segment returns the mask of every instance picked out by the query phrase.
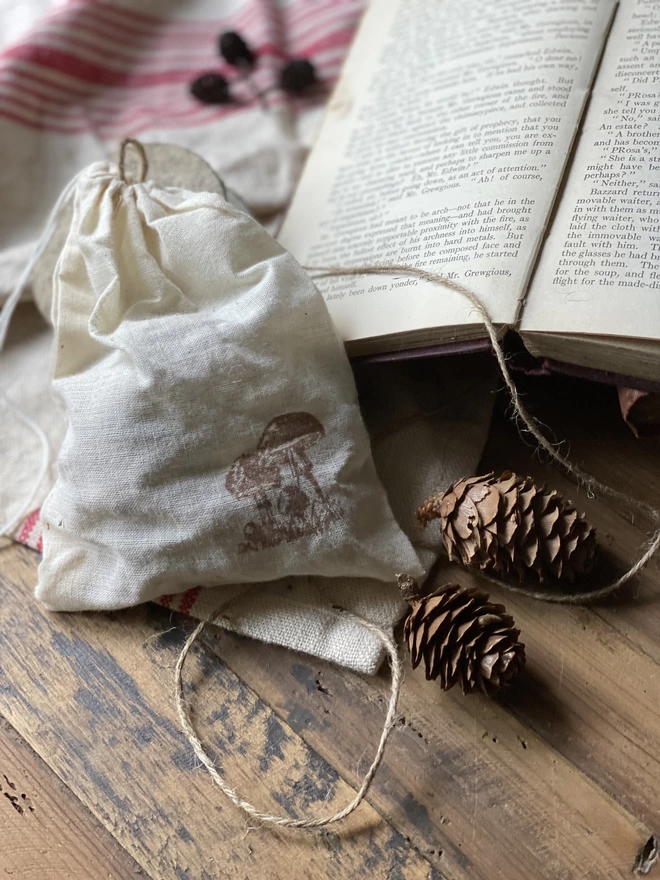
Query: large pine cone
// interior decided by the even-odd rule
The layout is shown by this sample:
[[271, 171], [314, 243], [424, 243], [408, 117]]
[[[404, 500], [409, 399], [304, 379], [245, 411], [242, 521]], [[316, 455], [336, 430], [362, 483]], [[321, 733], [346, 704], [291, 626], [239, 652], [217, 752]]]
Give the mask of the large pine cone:
[[424, 661], [427, 679], [440, 679], [441, 687], [446, 691], [459, 682], [464, 694], [478, 690], [488, 695], [510, 682], [523, 668], [525, 661], [524, 645], [518, 641], [519, 630], [514, 628], [513, 618], [506, 614], [504, 606], [490, 603], [487, 595], [475, 589], [465, 589], [456, 584], [448, 584], [426, 597], [410, 600], [411, 609], [404, 626], [404, 634], [410, 651], [413, 669]]
[[596, 548], [596, 532], [582, 516], [554, 490], [536, 486], [531, 477], [520, 477], [506, 470], [498, 479], [491, 474], [456, 481], [444, 494], [434, 495], [425, 501], [415, 514], [425, 527], [432, 519], [439, 518], [443, 541], [450, 559], [504, 576], [516, 573], [522, 581], [527, 572], [534, 572], [542, 582], [547, 577], [570, 580], [591, 570]]

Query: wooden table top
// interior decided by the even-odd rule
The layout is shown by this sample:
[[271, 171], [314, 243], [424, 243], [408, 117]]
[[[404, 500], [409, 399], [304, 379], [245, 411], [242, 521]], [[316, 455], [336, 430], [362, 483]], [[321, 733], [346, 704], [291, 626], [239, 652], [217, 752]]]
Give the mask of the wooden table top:
[[[406, 672], [398, 722], [368, 799], [346, 822], [319, 833], [253, 827], [201, 770], [179, 727], [173, 701], [173, 665], [191, 622], [154, 605], [112, 614], [48, 614], [32, 599], [38, 556], [12, 544], [0, 550], [0, 877], [24, 880], [209, 880], [217, 878], [357, 878], [477, 880], [600, 880], [629, 877], [638, 850], [660, 827], [660, 558], [652, 561], [628, 591], [590, 608], [549, 605], [488, 587], [515, 617], [527, 647], [527, 669], [512, 690], [497, 700], [442, 691], [437, 683], [425, 681], [420, 670]], [[246, 797], [265, 809], [296, 815], [336, 810], [350, 799], [379, 739], [388, 695], [388, 676], [360, 677], [314, 659], [217, 631], [194, 653], [187, 672], [197, 725], [228, 779]], [[608, 483], [660, 507], [659, 442], [637, 441], [619, 419], [614, 389], [555, 378], [523, 381], [535, 413], [570, 445], [571, 458]], [[608, 502], [591, 499], [537, 457], [499, 407], [482, 463], [482, 470], [513, 468], [548, 481], [578, 503], [598, 528], [601, 543], [617, 565], [632, 559], [650, 526]], [[446, 578], [472, 584], [477, 578], [453, 569]]]

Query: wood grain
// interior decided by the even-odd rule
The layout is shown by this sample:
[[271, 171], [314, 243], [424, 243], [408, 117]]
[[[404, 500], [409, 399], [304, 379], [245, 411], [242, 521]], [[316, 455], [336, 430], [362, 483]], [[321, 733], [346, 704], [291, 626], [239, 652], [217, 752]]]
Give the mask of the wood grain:
[[[455, 693], [443, 694], [435, 683], [426, 682], [420, 674], [408, 672], [402, 694], [400, 723], [388, 747], [385, 765], [370, 794], [370, 801], [432, 861], [444, 877], [490, 878], [499, 874], [512, 880], [534, 877], [565, 877], [604, 878], [624, 876], [648, 831], [500, 705], [480, 697], [467, 698]], [[248, 682], [334, 766], [350, 777], [361, 758], [363, 767], [378, 736], [387, 694], [386, 679], [375, 694], [373, 681], [349, 676], [328, 664], [297, 658], [280, 648], [263, 648], [260, 668], [253, 668], [250, 641], [221, 633], [212, 639], [212, 647], [242, 679]], [[561, 833], [561, 858], [549, 857], [556, 849]]]
[[[660, 750], [660, 558], [656, 556], [631, 586], [623, 589], [620, 595], [584, 609], [538, 603], [493, 587], [493, 596], [506, 603], [525, 635], [535, 680], [531, 688], [523, 683], [506, 699], [510, 709], [641, 820], [654, 828], [660, 827]], [[535, 393], [535, 406], [545, 422], [551, 419], [556, 437], [571, 449], [572, 460], [617, 489], [654, 506], [660, 506], [660, 445], [656, 440], [638, 441], [616, 417], [615, 389], [594, 389], [589, 384], [558, 380], [545, 385], [544, 393]], [[530, 455], [511, 422], [498, 419], [482, 461], [483, 470], [496, 468], [506, 452], [511, 467], [551, 483], [577, 504], [597, 527], [605, 558], [593, 581], [608, 582], [630, 565], [649, 536], [650, 523], [607, 498], [591, 498], [554, 469]], [[551, 704], [561, 704], [570, 723], [548, 723], [537, 697]], [[570, 395], [570, 406], [560, 404]]]
[[88, 880], [92, 877], [104, 880], [149, 880], [148, 876], [101, 826], [6, 721], [0, 717], [0, 877], [12, 876], [19, 880], [47, 880], [64, 877], [68, 880]]

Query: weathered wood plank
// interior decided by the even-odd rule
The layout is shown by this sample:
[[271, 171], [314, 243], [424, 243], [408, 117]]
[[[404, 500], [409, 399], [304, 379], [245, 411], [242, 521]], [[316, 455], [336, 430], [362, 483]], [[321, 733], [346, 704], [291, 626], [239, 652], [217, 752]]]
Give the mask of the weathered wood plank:
[[493, 589], [493, 596], [505, 602], [522, 631], [530, 660], [529, 675], [505, 697], [507, 704], [524, 723], [533, 729], [651, 829], [660, 828], [660, 801], [654, 793], [660, 789], [660, 667], [645, 653], [637, 649], [591, 610], [553, 606], [536, 606], [525, 600]]
[[[568, 880], [628, 877], [637, 846], [658, 828], [660, 729], [660, 590], [658, 562], [647, 567], [631, 596], [587, 610], [544, 605], [489, 587], [515, 615], [528, 647], [528, 673], [501, 703], [443, 693], [416, 673], [407, 674], [401, 706], [405, 719], [393, 737], [369, 801], [348, 826], [319, 837], [296, 832], [247, 831], [245, 820], [197, 767], [178, 730], [171, 699], [172, 666], [184, 630], [158, 635], [169, 628], [167, 613], [154, 608], [112, 616], [49, 616], [38, 610], [24, 585], [34, 583], [35, 558], [23, 550], [0, 551], [0, 626], [0, 709], [155, 879], [189, 877], [361, 877], [527, 880], [531, 877]], [[210, 653], [199, 653], [189, 669], [199, 721], [232, 783], [249, 798], [274, 811], [326, 810], [349, 799], [359, 768], [364, 771], [381, 728], [388, 685], [383, 677], [367, 681], [313, 660], [222, 634], [209, 639]], [[598, 476], [655, 504], [660, 486], [657, 443], [637, 443], [620, 424], [611, 392], [594, 390], [575, 400], [578, 384], [552, 381], [533, 397], [538, 416], [571, 441], [571, 455]], [[536, 459], [501, 416], [495, 423], [483, 465], [541, 474], [559, 488], [574, 488]], [[584, 501], [615, 559], [629, 558], [644, 532], [623, 520], [613, 505]], [[557, 388], [572, 390], [570, 407], [555, 397]], [[469, 584], [468, 574], [451, 575]]]
[[147, 875], [70, 792], [67, 788], [4, 719], [0, 717], [0, 876], [13, 876], [21, 880], [60, 880], [88, 880], [92, 877], [104, 880], [149, 880]]
[[[508, 730], [513, 749], [523, 737], [536, 758], [545, 751], [541, 738], [553, 746], [538, 762], [540, 787], [548, 792], [557, 782], [557, 751], [576, 766], [630, 811], [640, 835], [660, 824], [656, 792], [660, 781], [660, 690], [660, 639], [659, 564], [654, 560], [635, 585], [634, 601], [610, 602], [589, 611], [544, 605], [500, 591], [498, 596], [514, 612], [528, 644], [530, 660], [528, 674], [508, 698], [509, 706], [523, 723], [522, 732]], [[289, 659], [283, 679], [281, 656], [273, 649], [278, 659], [252, 670], [249, 644], [242, 649], [240, 640], [224, 648], [222, 637], [215, 646], [222, 657], [286, 717], [303, 718], [305, 737], [339, 767], [337, 742], [344, 751], [349, 733], [320, 714], [294, 680], [290, 667], [305, 668], [312, 700], [324, 702], [317, 688], [327, 689], [335, 696], [343, 689], [347, 727], [352, 722], [354, 701], [341, 676], [320, 665], [303, 667]], [[580, 386], [586, 397], [583, 406], [564, 408], [588, 420], [589, 432], [577, 433], [581, 443], [579, 459], [603, 478], [651, 503], [659, 481], [657, 443], [644, 444], [639, 466], [635, 464], [636, 441], [621, 423], [612, 389], [582, 388], [581, 384], [560, 381], [553, 386]], [[501, 417], [495, 422], [483, 469], [512, 467], [543, 477], [572, 496], [576, 488], [548, 468], [540, 466], [511, 424]], [[591, 515], [621, 568], [644, 539], [644, 532], [623, 520], [616, 509], [584, 498]], [[402, 814], [389, 814], [381, 803], [378, 784], [371, 800], [425, 852], [438, 851], [445, 828], [426, 820], [425, 834], [413, 828]], [[608, 864], [627, 875], [634, 852], [634, 839], [605, 834], [618, 852]], [[403, 698], [408, 723], [426, 707], [429, 684], [414, 684], [415, 695], [408, 701], [411, 678]], [[512, 841], [539, 841], [538, 830], [520, 829], [508, 820], [507, 834], [499, 839], [504, 848], [516, 847]], [[593, 838], [593, 824], [604, 829], [597, 804], [587, 784], [582, 802], [589, 820], [582, 825]], [[552, 792], [553, 807], [562, 821], [567, 816], [561, 793]], [[484, 855], [497, 863], [497, 834], [484, 849]], [[418, 774], [423, 755], [400, 759]], [[573, 809], [576, 802], [570, 782], [563, 793]], [[470, 583], [470, 577], [455, 568], [451, 577]], [[404, 773], [398, 801], [409, 796]], [[599, 451], [598, 466], [591, 468], [590, 449]], [[417, 721], [417, 733], [430, 742], [427, 729]], [[387, 796], [391, 797], [398, 780], [387, 779]], [[431, 714], [427, 721], [433, 731], [441, 721]], [[571, 842], [561, 835], [562, 859]], [[504, 736], [498, 735], [494, 751], [501, 753]], [[370, 740], [378, 734], [376, 721], [369, 728]], [[361, 709], [358, 746], [364, 733]], [[433, 773], [425, 767], [423, 780], [433, 779]], [[449, 790], [448, 803], [461, 796]], [[429, 804], [418, 798], [429, 818]], [[473, 833], [467, 821], [463, 836]], [[503, 789], [516, 787], [507, 778]], [[482, 822], [479, 831], [482, 837], [488, 833]], [[323, 752], [323, 737], [331, 741]], [[467, 724], [462, 739], [469, 738]], [[547, 399], [557, 402], [550, 390]], [[529, 804], [529, 795], [518, 799]], [[312, 669], [324, 670], [313, 677]], [[298, 696], [292, 707], [291, 693]], [[519, 755], [512, 766], [520, 767]], [[486, 790], [495, 788], [484, 780]], [[530, 728], [539, 735], [530, 738]]]
[[[388, 747], [384, 768], [375, 781], [369, 800], [390, 822], [409, 838], [446, 878], [594, 878], [627, 877], [637, 849], [649, 832], [497, 702], [440, 691], [436, 683], [425, 682], [422, 675], [408, 671], [401, 699], [402, 719]], [[374, 684], [317, 660], [298, 657], [283, 649], [263, 646], [258, 664], [250, 641], [228, 634], [218, 634], [206, 641], [240, 677], [256, 689], [314, 748], [349, 778], [360, 760], [364, 765], [378, 736], [387, 694], [387, 680], [379, 680], [379, 692], [374, 696]], [[549, 708], [548, 723], [562, 711], [560, 703]]]
[[[153, 640], [145, 608], [113, 615], [48, 615], [29, 596], [29, 584], [34, 582], [36, 560], [28, 551], [17, 549], [2, 553], [0, 620], [1, 638], [0, 711], [155, 880], [207, 880], [218, 877], [282, 878], [295, 866], [298, 877], [373, 877], [376, 870], [391, 880], [420, 880], [439, 876], [413, 846], [366, 804], [342, 825], [321, 833], [264, 829], [250, 832], [246, 818], [212, 783], [206, 772], [199, 769], [174, 715], [172, 662], [178, 647], [167, 635]], [[345, 804], [355, 793], [317, 752], [309, 748], [289, 725], [282, 723], [263, 701], [214, 655], [204, 651], [192, 655], [189, 673], [191, 695], [219, 761], [232, 784], [261, 807], [291, 815], [332, 812]]]

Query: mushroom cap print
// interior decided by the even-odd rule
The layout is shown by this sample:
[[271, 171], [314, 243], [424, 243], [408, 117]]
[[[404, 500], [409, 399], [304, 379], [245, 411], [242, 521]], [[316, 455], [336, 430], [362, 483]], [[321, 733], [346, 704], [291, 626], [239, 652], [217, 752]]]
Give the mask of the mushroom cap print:
[[302, 449], [310, 448], [326, 435], [322, 424], [311, 413], [301, 412], [294, 412], [275, 417], [269, 422], [263, 432], [257, 447], [258, 450], [273, 449], [285, 450], [296, 446]]
[[267, 455], [252, 452], [241, 455], [234, 463], [230, 469], [226, 479], [226, 487], [233, 496], [239, 499], [253, 497], [262, 494], [266, 489], [279, 487], [282, 482], [282, 476], [279, 464]]

